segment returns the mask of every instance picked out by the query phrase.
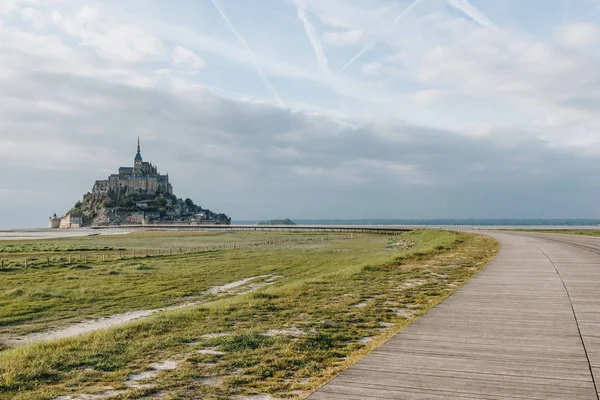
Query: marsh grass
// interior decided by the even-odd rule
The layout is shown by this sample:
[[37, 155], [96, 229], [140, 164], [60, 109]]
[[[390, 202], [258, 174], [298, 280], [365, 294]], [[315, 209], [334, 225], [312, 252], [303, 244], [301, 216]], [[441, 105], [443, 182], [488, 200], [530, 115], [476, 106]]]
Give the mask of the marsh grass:
[[133, 232], [125, 235], [121, 234], [115, 235], [106, 234], [100, 235], [51, 239], [25, 240], [0, 240], [0, 258], [5, 260], [28, 256], [33, 258], [38, 257], [53, 256], [66, 258], [70, 254], [75, 258], [79, 254], [92, 256], [98, 254], [105, 254], [111, 256], [117, 255], [121, 252], [131, 252], [135, 250], [160, 250], [165, 251], [198, 246], [223, 245], [258, 242], [267, 240], [274, 241], [291, 238], [308, 237], [326, 238], [341, 237], [345, 235], [324, 235], [317, 233], [297, 233], [293, 236], [286, 233], [274, 232], [225, 232], [217, 231], [213, 232], [173, 231], [148, 231], [144, 232]]
[[[175, 398], [231, 398], [238, 395], [266, 393], [279, 397], [303, 397], [351, 364], [453, 292], [488, 262], [497, 250], [496, 242], [486, 237], [454, 232], [414, 231], [401, 236], [417, 244], [413, 248], [398, 250], [389, 247], [390, 237], [358, 234], [353, 240], [336, 240], [274, 248], [229, 250], [209, 254], [185, 255], [145, 261], [143, 265], [152, 269], [140, 270], [140, 263], [110, 263], [92, 266], [90, 270], [55, 270], [35, 279], [31, 288], [26, 283], [27, 275], [13, 278], [0, 303], [10, 313], [2, 313], [4, 325], [17, 330], [23, 316], [56, 322], [57, 315], [94, 316], [106, 309], [113, 311], [173, 302], [186, 296], [194, 295], [210, 286], [258, 275], [275, 274], [283, 277], [270, 286], [253, 293], [220, 299], [208, 298], [206, 304], [158, 314], [135, 323], [78, 337], [6, 350], [0, 353], [0, 399], [51, 399], [69, 393], [97, 393], [111, 389], [123, 391], [110, 398], [129, 399], [163, 393]], [[129, 375], [147, 370], [150, 364], [166, 360], [177, 361], [177, 369], [160, 372], [149, 387], [130, 389], [124, 385]], [[65, 276], [83, 274], [77, 285], [71, 286]], [[216, 349], [218, 354], [200, 354], [199, 349]], [[57, 296], [40, 300], [32, 292]], [[30, 307], [30, 314], [21, 312], [19, 307]], [[21, 299], [18, 308], [7, 305]], [[209, 377], [218, 383], [207, 384]], [[280, 332], [267, 337], [266, 332]], [[365, 338], [374, 338], [369, 342], [361, 342]], [[110, 275], [116, 269], [120, 275]]]

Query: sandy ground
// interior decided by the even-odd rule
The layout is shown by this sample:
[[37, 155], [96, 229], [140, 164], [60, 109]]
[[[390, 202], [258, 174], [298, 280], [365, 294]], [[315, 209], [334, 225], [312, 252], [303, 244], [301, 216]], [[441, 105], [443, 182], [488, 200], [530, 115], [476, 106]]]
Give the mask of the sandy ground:
[[[71, 337], [117, 326], [152, 315], [159, 312], [178, 309], [202, 304], [204, 301], [192, 302], [174, 306], [148, 310], [131, 311], [102, 318], [76, 323], [63, 328], [37, 333], [30, 334], [18, 337], [5, 339], [3, 343], [9, 346], [17, 346], [34, 343], [42, 341], [49, 341]], [[215, 286], [208, 289], [205, 293], [218, 296], [235, 295], [240, 295], [256, 291], [261, 288], [274, 283], [276, 279], [281, 277], [274, 275], [262, 275], [253, 277], [247, 278], [220, 286]], [[257, 280], [263, 280], [260, 282], [252, 282]]]
[[117, 228], [108, 230], [99, 230], [82, 228], [80, 229], [45, 229], [23, 230], [0, 230], [0, 240], [25, 240], [52, 239], [70, 237], [102, 235], [111, 234], [109, 235], [122, 234], [126, 234], [131, 232], [130, 230]]

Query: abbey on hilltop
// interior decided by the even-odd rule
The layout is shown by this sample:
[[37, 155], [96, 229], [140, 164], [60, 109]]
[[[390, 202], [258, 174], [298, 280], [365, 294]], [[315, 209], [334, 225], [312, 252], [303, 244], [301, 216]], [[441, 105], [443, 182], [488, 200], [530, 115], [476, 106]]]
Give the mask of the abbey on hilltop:
[[107, 195], [118, 198], [124, 193], [157, 194], [157, 193], [172, 194], [173, 190], [169, 180], [168, 174], [164, 175], [159, 174], [157, 167], [148, 162], [144, 162], [140, 150], [140, 143], [138, 137], [137, 152], [134, 158], [134, 162], [133, 167], [120, 167], [117, 174], [112, 174], [105, 180], [97, 180], [94, 185], [92, 192], [93, 195]]
[[106, 180], [97, 180], [94, 184], [91, 192], [84, 195], [82, 201], [78, 201], [63, 217], [57, 217], [55, 213], [49, 220], [49, 228], [77, 228], [85, 226], [167, 223], [215, 224], [230, 224], [231, 220], [227, 215], [214, 213], [197, 205], [189, 198], [184, 200], [173, 195], [173, 188], [169, 181], [169, 176], [159, 174], [158, 168], [151, 163], [143, 161], [140, 149], [140, 143], [138, 137], [137, 150], [132, 167], [120, 167], [117, 174], [111, 174]]

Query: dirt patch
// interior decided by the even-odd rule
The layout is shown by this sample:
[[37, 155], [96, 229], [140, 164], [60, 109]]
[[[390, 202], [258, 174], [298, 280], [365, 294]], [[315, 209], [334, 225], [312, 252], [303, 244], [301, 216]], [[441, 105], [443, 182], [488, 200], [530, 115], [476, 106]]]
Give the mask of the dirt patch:
[[403, 285], [406, 289], [407, 288], [417, 287], [425, 285], [428, 282], [421, 280], [408, 280], [403, 283]]
[[[159, 312], [174, 310], [202, 304], [206, 301], [197, 301], [174, 306], [155, 309], [134, 311], [113, 315], [109, 317], [96, 319], [72, 324], [66, 327], [39, 333], [30, 334], [19, 337], [8, 338], [2, 341], [6, 346], [17, 346], [44, 341], [49, 341], [72, 337], [100, 330], [118, 326], [152, 315]], [[216, 295], [220, 297], [228, 295], [240, 295], [250, 293], [268, 285], [275, 283], [282, 276], [276, 275], [261, 275], [240, 280], [223, 285], [210, 288], [206, 293]], [[248, 286], [248, 283], [259, 279], [264, 280]]]
[[198, 382], [203, 385], [209, 386], [213, 386], [217, 387], [222, 386], [223, 383], [225, 379], [229, 377], [230, 376], [213, 376], [211, 377], [203, 377], [198, 379]]
[[264, 333], [263, 335], [272, 337], [275, 336], [291, 336], [295, 337], [304, 335], [307, 334], [303, 331], [299, 329], [295, 328], [290, 328], [292, 329], [276, 330], [270, 330]]
[[240, 287], [245, 285], [250, 282], [255, 280], [260, 279], [272, 278], [272, 275], [263, 275], [259, 276], [251, 277], [237, 281], [229, 283], [224, 285], [211, 287], [206, 293], [215, 295], [220, 296], [224, 296], [228, 295], [237, 294], [237, 289]]
[[111, 390], [102, 393], [94, 394], [86, 394], [70, 395], [60, 396], [53, 399], [54, 400], [100, 400], [119, 395], [125, 392], [122, 390]]
[[195, 352], [199, 354], [214, 355], [223, 355], [227, 353], [225, 352], [210, 348], [206, 349], [200, 349]]
[[370, 342], [375, 338], [373, 337], [363, 337], [358, 340], [359, 343], [366, 344]]
[[114, 315], [109, 317], [82, 322], [73, 324], [65, 328], [39, 333], [30, 334], [16, 338], [11, 338], [4, 340], [5, 344], [12, 346], [23, 345], [43, 341], [48, 341], [71, 337], [124, 324], [148, 316], [165, 309], [156, 309], [154, 310], [145, 310], [128, 312]]
[[200, 338], [205, 339], [209, 339], [227, 336], [232, 335], [232, 332], [218, 332], [216, 333], [210, 333], [201, 335]]
[[355, 303], [354, 307], [359, 308], [363, 308], [367, 306], [372, 299], [368, 299], [364, 301], [356, 304]]
[[412, 311], [400, 309], [397, 309], [393, 310], [396, 316], [403, 318], [409, 319], [414, 315]]
[[129, 377], [125, 383], [126, 386], [132, 388], [141, 388], [148, 387], [151, 385], [148, 383], [141, 383], [144, 381], [148, 380], [157, 376], [161, 371], [168, 370], [174, 370], [177, 366], [177, 362], [168, 360], [162, 363], [155, 363], [150, 366], [151, 370], [142, 372], [137, 374], [131, 375]]
[[413, 247], [417, 244], [409, 240], [404, 239], [399, 241], [391, 244], [393, 245], [391, 246], [397, 247], [403, 249], [408, 249]]

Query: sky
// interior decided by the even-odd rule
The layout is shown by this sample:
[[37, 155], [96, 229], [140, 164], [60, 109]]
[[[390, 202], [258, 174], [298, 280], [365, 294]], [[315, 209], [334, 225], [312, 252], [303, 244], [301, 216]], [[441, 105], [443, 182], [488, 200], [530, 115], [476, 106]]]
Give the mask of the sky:
[[176, 194], [236, 220], [278, 218], [600, 218], [600, 0], [142, 0], [0, 0], [0, 227], [44, 227], [51, 213], [63, 214], [99, 180], [132, 163], [139, 135], [144, 158], [169, 175]]

